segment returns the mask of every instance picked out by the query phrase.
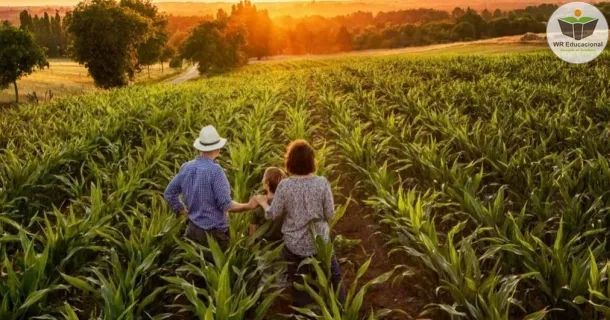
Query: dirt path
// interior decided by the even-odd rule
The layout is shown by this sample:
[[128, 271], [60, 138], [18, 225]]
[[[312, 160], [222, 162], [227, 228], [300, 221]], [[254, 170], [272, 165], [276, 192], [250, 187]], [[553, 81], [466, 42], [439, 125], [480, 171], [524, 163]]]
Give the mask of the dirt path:
[[[354, 181], [340, 180], [341, 192], [342, 196], [347, 197], [351, 192], [353, 199], [345, 215], [335, 227], [334, 233], [339, 234], [348, 239], [357, 239], [361, 241], [360, 246], [349, 250], [342, 250], [337, 252], [338, 258], [347, 258], [349, 263], [343, 265], [345, 281], [348, 286], [353, 282], [357, 269], [370, 258], [372, 258], [369, 268], [361, 280], [361, 285], [387, 272], [391, 271], [397, 266], [405, 263], [407, 261], [400, 261], [398, 257], [390, 257], [389, 253], [390, 249], [385, 246], [385, 241], [379, 230], [375, 228], [376, 224], [372, 216], [373, 212], [362, 203], [368, 196], [361, 192], [353, 192]], [[395, 313], [383, 318], [389, 320], [395, 320], [418, 319], [418, 314], [422, 311], [428, 300], [414, 284], [409, 285], [404, 283], [392, 285], [392, 280], [376, 286], [368, 292], [361, 310], [367, 313], [373, 308], [378, 311], [384, 309], [404, 311], [410, 315]], [[339, 202], [344, 199], [335, 199]]]
[[[335, 235], [340, 235], [349, 240], [360, 240], [360, 245], [350, 248], [337, 248], [337, 258], [346, 262], [341, 264], [344, 277], [344, 284], [349, 287], [353, 282], [358, 268], [372, 257], [369, 268], [360, 281], [360, 286], [373, 279], [393, 269], [404, 262], [389, 256], [389, 249], [385, 246], [385, 242], [375, 228], [375, 222], [369, 214], [373, 213], [361, 203], [367, 197], [363, 194], [355, 196], [346, 213], [335, 227], [333, 231]], [[383, 318], [385, 320], [403, 320], [420, 319], [416, 316], [422, 311], [428, 300], [415, 286], [409, 286], [404, 284], [392, 285], [392, 280], [376, 286], [369, 290], [363, 302], [361, 318], [366, 316], [372, 308], [377, 311], [384, 309], [405, 311], [408, 315], [397, 312]], [[279, 319], [278, 314], [290, 314], [295, 311], [290, 308], [292, 291], [289, 287], [284, 291], [284, 295], [276, 301], [265, 319], [271, 320]], [[348, 181], [340, 180], [341, 194], [334, 200], [339, 203], [344, 201], [354, 184]]]
[[198, 66], [199, 65], [195, 64], [184, 72], [176, 77], [169, 80], [168, 81], [169, 84], [181, 84], [187, 81], [198, 78], [199, 77]]

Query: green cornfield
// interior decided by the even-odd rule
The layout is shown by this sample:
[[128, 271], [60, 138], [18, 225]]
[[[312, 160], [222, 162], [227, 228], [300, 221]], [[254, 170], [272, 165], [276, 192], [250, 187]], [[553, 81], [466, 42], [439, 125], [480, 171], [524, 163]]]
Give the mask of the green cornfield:
[[[429, 57], [377, 57], [271, 63], [246, 67], [240, 71], [177, 86], [151, 85], [69, 98], [57, 102], [2, 110], [0, 125], [0, 319], [272, 319], [285, 317], [329, 319], [407, 319], [414, 318], [495, 320], [508, 319], [603, 319], [610, 316], [610, 251], [607, 245], [610, 201], [610, 97], [610, 54], [585, 65], [570, 65], [545, 52], [512, 54]], [[314, 263], [317, 276], [308, 278], [304, 287], [316, 300], [309, 309], [280, 308], [286, 292], [264, 274], [281, 266], [280, 249], [248, 235], [249, 213], [231, 215], [231, 247], [225, 254], [213, 243], [208, 249], [183, 240], [185, 221], [170, 211], [162, 197], [163, 189], [182, 164], [195, 157], [191, 142], [205, 124], [212, 124], [230, 140], [220, 159], [231, 183], [233, 198], [243, 202], [259, 191], [262, 174], [267, 165], [281, 166], [286, 143], [304, 137], [317, 148], [318, 173], [332, 180], [337, 206], [335, 224], [351, 225], [350, 202], [359, 204], [392, 258], [387, 273], [370, 275], [369, 262], [358, 264], [349, 261], [349, 252], [358, 250], [358, 242], [337, 232], [330, 247], [321, 243]], [[338, 251], [346, 274], [347, 301], [342, 305], [326, 282], [331, 245]], [[370, 290], [381, 283], [413, 294], [396, 309], [371, 308], [367, 302], [372, 294], [393, 296], [393, 291], [378, 292]], [[201, 258], [208, 250], [215, 257], [212, 263]]]

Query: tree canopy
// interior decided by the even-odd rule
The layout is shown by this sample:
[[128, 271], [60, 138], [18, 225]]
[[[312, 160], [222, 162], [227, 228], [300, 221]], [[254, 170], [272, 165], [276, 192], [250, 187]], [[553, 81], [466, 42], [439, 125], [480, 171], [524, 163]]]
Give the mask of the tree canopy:
[[68, 38], [65, 32], [64, 17], [61, 16], [57, 10], [53, 16], [50, 16], [46, 11], [42, 17], [34, 14], [33, 18], [27, 10], [23, 10], [19, 16], [20, 24], [20, 28], [32, 32], [38, 43], [45, 48], [48, 56], [53, 57], [65, 56], [68, 45]]
[[245, 47], [245, 51], [248, 57], [255, 57], [259, 59], [273, 54], [271, 50], [272, 46], [272, 37], [273, 24], [266, 10], [257, 10], [256, 6], [252, 4], [249, 0], [244, 1], [232, 6], [232, 11], [229, 18], [234, 23], [242, 25], [247, 31]]
[[134, 76], [139, 66], [138, 49], [150, 39], [154, 32], [154, 21], [150, 18], [127, 6], [123, 6], [112, 0], [93, 0], [82, 2], [76, 6], [68, 22], [68, 30], [71, 34], [73, 39], [73, 53], [76, 60], [87, 67], [97, 86], [104, 88], [109, 88], [127, 85]]
[[163, 67], [165, 62], [170, 61], [173, 59], [176, 53], [174, 49], [172, 47], [166, 46], [161, 51], [161, 53], [159, 59], [160, 64], [161, 62], [162, 71], [163, 73]]
[[147, 41], [139, 45], [137, 53], [139, 66], [149, 66], [160, 61], [163, 49], [168, 41], [168, 35], [166, 29], [168, 22], [165, 16], [159, 12], [157, 7], [149, 0], [121, 0], [120, 5], [123, 7], [131, 9], [143, 16], [151, 20], [151, 33]]
[[198, 68], [200, 73], [215, 72], [222, 71], [240, 66], [246, 63], [247, 59], [243, 49], [245, 42], [245, 33], [243, 28], [230, 24], [227, 19], [203, 22], [194, 28], [182, 47], [182, 56], [187, 59], [199, 64]]
[[5, 89], [12, 83], [14, 86], [17, 104], [19, 101], [19, 96], [17, 84], [18, 79], [33, 72], [35, 67], [41, 67], [47, 63], [44, 50], [36, 41], [33, 35], [29, 32], [6, 25], [0, 26], [0, 71], [0, 89]]

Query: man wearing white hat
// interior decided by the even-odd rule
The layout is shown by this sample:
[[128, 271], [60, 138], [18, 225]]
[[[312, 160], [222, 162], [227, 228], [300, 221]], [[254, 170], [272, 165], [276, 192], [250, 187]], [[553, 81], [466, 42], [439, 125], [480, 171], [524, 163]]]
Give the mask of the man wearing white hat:
[[[229, 182], [223, 169], [215, 160], [228, 140], [220, 137], [216, 130], [213, 126], [209, 125], [200, 130], [199, 138], [194, 141], [194, 147], [200, 152], [196, 159], [188, 162], [183, 165], [179, 173], [174, 177], [165, 190], [164, 197], [172, 209], [177, 213], [187, 214], [189, 219], [186, 237], [207, 247], [207, 235], [213, 236], [224, 251], [229, 245], [228, 221], [226, 212], [240, 212], [254, 209], [258, 206], [254, 198], [247, 204], [238, 203], [232, 200]], [[184, 203], [179, 199], [181, 194], [183, 197]]]

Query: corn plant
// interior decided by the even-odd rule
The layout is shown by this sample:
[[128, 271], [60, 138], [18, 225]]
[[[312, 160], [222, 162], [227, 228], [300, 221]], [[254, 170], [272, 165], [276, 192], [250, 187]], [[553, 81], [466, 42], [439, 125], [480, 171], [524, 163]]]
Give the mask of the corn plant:
[[45, 248], [42, 252], [35, 251], [35, 244], [33, 240], [29, 239], [25, 233], [21, 232], [19, 236], [21, 244], [21, 251], [14, 255], [10, 260], [5, 252], [0, 270], [0, 293], [2, 297], [2, 302], [0, 305], [0, 318], [13, 320], [28, 319], [39, 316], [47, 315], [53, 310], [49, 304], [49, 296], [58, 291], [67, 289], [66, 285], [58, 284], [55, 278], [50, 278], [47, 274], [48, 267], [49, 248]]
[[[277, 273], [265, 280], [262, 286], [258, 286], [263, 271], [270, 268], [274, 260], [278, 257], [282, 246], [270, 251], [269, 246], [260, 248], [252, 242], [243, 240], [232, 245], [228, 252], [223, 252], [213, 238], [208, 237], [209, 248], [205, 248], [193, 243], [184, 243], [180, 244], [182, 252], [177, 258], [183, 261], [177, 272], [185, 276], [162, 277], [169, 283], [169, 293], [180, 296], [184, 295], [190, 303], [189, 307], [179, 306], [179, 312], [189, 312], [196, 315], [202, 319], [242, 319], [249, 317], [256, 319], [262, 319], [274, 300], [280, 293], [279, 289], [268, 292], [276, 278]], [[238, 250], [244, 245], [252, 245], [254, 255]], [[214, 261], [206, 261], [203, 254], [207, 251], [211, 253]], [[269, 293], [263, 298], [263, 292]]]
[[598, 318], [602, 317], [607, 318], [610, 314], [610, 309], [607, 305], [610, 301], [610, 286], [609, 277], [610, 271], [608, 262], [602, 265], [600, 270], [594, 254], [590, 250], [589, 255], [589, 273], [587, 278], [588, 286], [588, 294], [575, 297], [573, 302], [577, 304], [588, 304], [594, 308], [593, 315], [587, 315], [593, 318]]
[[92, 214], [83, 218], [79, 218], [73, 208], [72, 208], [63, 214], [57, 210], [45, 216], [43, 233], [37, 238], [40, 242], [48, 251], [49, 266], [46, 272], [47, 276], [58, 276], [57, 272], [75, 272], [84, 266], [84, 262], [91, 262], [91, 259], [95, 260], [98, 253], [105, 250], [103, 234], [109, 234], [112, 230], [110, 224], [112, 216], [106, 216], [98, 220]]
[[[317, 252], [315, 257], [309, 258], [303, 261], [302, 265], [311, 265], [314, 274], [308, 274], [302, 275], [304, 279], [303, 284], [295, 283], [295, 289], [307, 292], [314, 302], [312, 308], [301, 308], [293, 307], [296, 311], [305, 316], [312, 317], [316, 319], [335, 320], [358, 320], [363, 312], [362, 308], [366, 293], [372, 287], [387, 281], [392, 276], [393, 271], [388, 272], [377, 277], [360, 286], [359, 282], [368, 269], [372, 258], [369, 258], [363, 265], [359, 267], [354, 280], [347, 291], [345, 301], [341, 301], [339, 293], [343, 284], [336, 288], [331, 284], [331, 265], [334, 252], [334, 247], [332, 242], [325, 242], [321, 236], [316, 236], [316, 246]], [[391, 310], [382, 310], [376, 311], [372, 310], [369, 316], [370, 319], [381, 319], [393, 311]]]
[[[125, 265], [120, 259], [116, 251], [111, 251], [106, 259], [108, 264], [106, 268], [93, 267], [89, 269], [93, 276], [84, 278], [62, 274], [63, 278], [73, 287], [95, 296], [102, 301], [101, 310], [97, 310], [101, 319], [144, 319], [146, 308], [153, 304], [158, 295], [165, 290], [163, 286], [158, 287], [149, 293], [144, 293], [145, 282], [149, 281], [148, 277], [154, 274], [155, 265], [153, 260], [158, 256], [158, 252], [150, 253], [142, 262], [130, 261]], [[167, 317], [167, 315], [161, 314], [154, 317], [160, 319]]]

